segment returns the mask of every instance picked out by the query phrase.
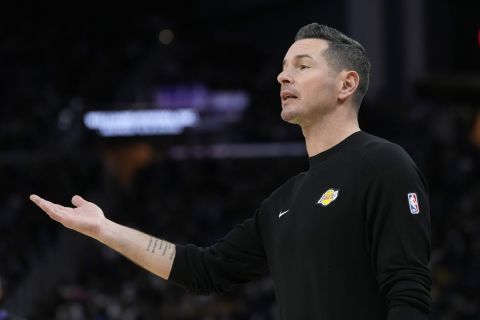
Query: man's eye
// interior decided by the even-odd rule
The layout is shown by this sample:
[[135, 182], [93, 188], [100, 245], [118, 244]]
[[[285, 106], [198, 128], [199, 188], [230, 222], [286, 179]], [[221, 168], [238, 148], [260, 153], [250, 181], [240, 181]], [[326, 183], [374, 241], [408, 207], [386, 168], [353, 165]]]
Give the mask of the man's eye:
[[300, 65], [299, 67], [301, 70], [309, 68], [309, 66], [305, 65]]

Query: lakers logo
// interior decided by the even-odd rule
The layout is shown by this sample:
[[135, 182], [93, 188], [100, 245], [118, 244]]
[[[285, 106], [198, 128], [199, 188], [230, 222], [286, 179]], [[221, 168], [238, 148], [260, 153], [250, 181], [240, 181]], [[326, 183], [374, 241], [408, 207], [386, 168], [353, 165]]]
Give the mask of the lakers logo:
[[334, 201], [338, 196], [339, 192], [338, 188], [337, 190], [335, 190], [332, 188], [330, 188], [324, 193], [318, 201], [317, 204], [320, 204], [325, 207], [326, 206], [327, 206]]

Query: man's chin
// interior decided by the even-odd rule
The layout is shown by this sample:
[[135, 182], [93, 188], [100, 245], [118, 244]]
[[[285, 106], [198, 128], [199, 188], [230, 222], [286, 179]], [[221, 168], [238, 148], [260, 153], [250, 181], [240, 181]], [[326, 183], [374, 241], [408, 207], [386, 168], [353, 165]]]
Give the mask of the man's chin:
[[298, 124], [298, 117], [294, 112], [290, 112], [284, 109], [281, 112], [281, 119], [286, 122], [292, 124]]

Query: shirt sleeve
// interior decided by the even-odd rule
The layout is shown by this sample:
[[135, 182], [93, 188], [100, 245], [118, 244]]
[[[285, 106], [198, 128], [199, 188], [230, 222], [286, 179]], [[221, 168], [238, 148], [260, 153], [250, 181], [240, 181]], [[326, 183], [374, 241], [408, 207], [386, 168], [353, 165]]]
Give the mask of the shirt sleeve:
[[267, 274], [269, 269], [261, 237], [258, 228], [258, 216], [261, 210], [257, 210], [253, 218], [249, 218], [237, 226], [213, 246], [203, 248], [191, 244], [185, 245], [176, 244], [176, 254], [170, 275], [169, 281], [181, 286], [190, 292], [200, 294], [220, 293], [226, 291], [233, 285], [244, 283], [263, 276]]
[[431, 283], [431, 278], [429, 266], [430, 254], [430, 225], [428, 193], [425, 181], [413, 161], [403, 149], [395, 144], [386, 143], [379, 146], [365, 161], [367, 175], [366, 216], [367, 249], [371, 255], [373, 269], [388, 309], [388, 320], [410, 319], [415, 320], [426, 320], [430, 309], [431, 299], [430, 295]]

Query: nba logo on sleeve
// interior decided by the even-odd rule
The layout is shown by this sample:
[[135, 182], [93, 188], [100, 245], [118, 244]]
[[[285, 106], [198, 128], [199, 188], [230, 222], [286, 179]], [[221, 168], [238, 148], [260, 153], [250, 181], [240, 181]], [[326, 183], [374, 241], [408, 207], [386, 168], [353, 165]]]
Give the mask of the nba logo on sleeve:
[[417, 214], [421, 211], [420, 210], [416, 193], [408, 193], [408, 201], [411, 214]]

